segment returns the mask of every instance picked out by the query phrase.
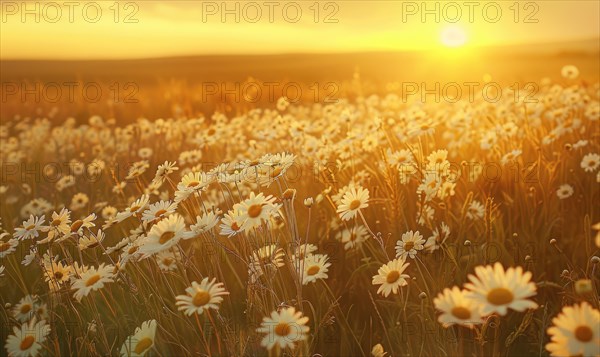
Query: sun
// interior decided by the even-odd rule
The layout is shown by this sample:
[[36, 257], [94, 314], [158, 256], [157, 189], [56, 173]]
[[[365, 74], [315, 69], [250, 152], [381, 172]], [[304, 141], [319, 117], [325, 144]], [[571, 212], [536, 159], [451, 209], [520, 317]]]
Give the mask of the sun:
[[451, 47], [453, 48], [462, 46], [466, 44], [468, 39], [465, 31], [463, 28], [456, 26], [448, 26], [441, 31], [440, 40], [443, 45], [447, 47]]

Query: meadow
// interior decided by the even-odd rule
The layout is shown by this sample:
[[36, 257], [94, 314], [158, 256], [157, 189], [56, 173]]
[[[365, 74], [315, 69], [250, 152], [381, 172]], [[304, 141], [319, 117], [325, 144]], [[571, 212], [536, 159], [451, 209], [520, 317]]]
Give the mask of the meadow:
[[[513, 77], [500, 75], [502, 96], [421, 98], [420, 93], [406, 97], [401, 82], [374, 78], [359, 71], [342, 83], [335, 73], [319, 82], [340, 84], [333, 100], [324, 100], [329, 92], [310, 93], [311, 77], [298, 81], [306, 94], [294, 102], [282, 95], [255, 101], [220, 102], [217, 92], [204, 108], [194, 105], [203, 87], [165, 79], [149, 92], [141, 85], [139, 102], [109, 106], [105, 100], [87, 106], [62, 102], [24, 104], [5, 83], [0, 134], [2, 174], [0, 189], [0, 316], [2, 355], [21, 356], [51, 355], [104, 356], [535, 356], [600, 355], [600, 91], [596, 55], [577, 67], [557, 57], [528, 77], [535, 89], [511, 85]], [[111, 83], [102, 79], [102, 87], [111, 93]], [[13, 63], [11, 73], [18, 78], [18, 68]]]

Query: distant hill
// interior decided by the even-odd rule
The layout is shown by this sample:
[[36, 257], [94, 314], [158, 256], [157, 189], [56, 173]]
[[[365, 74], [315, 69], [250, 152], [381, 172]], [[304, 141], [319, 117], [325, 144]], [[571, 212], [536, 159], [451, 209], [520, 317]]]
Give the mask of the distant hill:
[[600, 38], [564, 43], [555, 43], [486, 47], [474, 49], [463, 56], [448, 59], [438, 53], [422, 52], [384, 52], [321, 54], [241, 55], [213, 55], [129, 60], [76, 61], [52, 60], [10, 60], [0, 61], [0, 73], [3, 81], [27, 79], [44, 81], [85, 80], [105, 81], [124, 79], [141, 83], [153, 83], [171, 79], [183, 79], [190, 82], [205, 81], [242, 81], [250, 76], [263, 80], [282, 80], [311, 81], [327, 79], [334, 80], [346, 80], [352, 78], [357, 68], [363, 78], [375, 81], [440, 79], [448, 80], [454, 77], [461, 80], [479, 79], [486, 72], [497, 78], [509, 79], [507, 77], [537, 79], [543, 76], [558, 76], [563, 64], [574, 64], [580, 67], [583, 75], [598, 78], [600, 55]]

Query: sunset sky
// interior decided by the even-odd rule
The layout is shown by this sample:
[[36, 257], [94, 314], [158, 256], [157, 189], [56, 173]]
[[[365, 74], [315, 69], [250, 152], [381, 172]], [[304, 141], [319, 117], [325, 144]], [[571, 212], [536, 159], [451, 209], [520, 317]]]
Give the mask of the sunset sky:
[[21, 1], [7, 1], [1, 0], [0, 59], [71, 59], [138, 58], [168, 56], [212, 54], [383, 51], [398, 50], [427, 50], [436, 49], [451, 51], [453, 47], [472, 48], [491, 45], [563, 42], [594, 39], [600, 36], [599, 1], [544, 1], [528, 2], [498, 1], [469, 2], [458, 1], [448, 6], [446, 2], [426, 2], [427, 9], [433, 11], [424, 18], [423, 2], [397, 1], [298, 1], [294, 2], [258, 1], [253, 3], [230, 1], [225, 3], [230, 12], [222, 18], [225, 12], [222, 1], [174, 1], [170, 2], [148, 1], [119, 1], [78, 2], [73, 6], [61, 1], [55, 2], [62, 5], [60, 9], [43, 2], [27, 2], [24, 9]]

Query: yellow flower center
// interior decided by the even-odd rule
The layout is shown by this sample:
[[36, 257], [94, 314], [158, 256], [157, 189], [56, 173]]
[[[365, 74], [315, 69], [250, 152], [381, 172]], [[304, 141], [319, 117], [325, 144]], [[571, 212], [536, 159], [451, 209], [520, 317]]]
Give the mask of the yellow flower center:
[[131, 255], [135, 253], [139, 248], [138, 246], [133, 246], [128, 249], [128, 254]]
[[87, 288], [93, 285], [99, 281], [101, 277], [100, 276], [99, 274], [95, 274], [87, 280], [85, 284]]
[[487, 296], [487, 301], [494, 305], [504, 305], [508, 304], [512, 302], [514, 298], [512, 292], [505, 288], [495, 288], [490, 290]]
[[30, 230], [34, 229], [35, 227], [35, 225], [33, 224], [31, 225], [27, 226], [29, 227], [24, 228], [29, 231]]
[[167, 211], [163, 209], [156, 211], [155, 216], [156, 217], [158, 217], [166, 213]]
[[271, 177], [274, 178], [280, 175], [282, 171], [282, 168], [280, 167], [276, 167], [278, 168], [275, 168], [271, 174]]
[[413, 249], [415, 244], [415, 243], [411, 241], [409, 242], [405, 242], [404, 245], [404, 250], [408, 252], [409, 251]]
[[32, 346], [35, 341], [35, 339], [33, 336], [29, 335], [22, 340], [19, 347], [21, 351], [24, 351], [28, 349]]
[[310, 276], [315, 275], [320, 271], [320, 267], [316, 265], [312, 265], [307, 271], [307, 274]]
[[76, 220], [71, 226], [71, 232], [76, 232], [82, 226], [84, 222], [81, 220]]
[[26, 314], [31, 310], [32, 306], [28, 304], [26, 304], [22, 306], [20, 310], [21, 314]]
[[577, 340], [578, 340], [585, 343], [591, 341], [593, 337], [593, 332], [591, 328], [585, 325], [580, 325], [575, 329], [574, 334]]
[[400, 278], [400, 274], [398, 271], [394, 270], [388, 273], [386, 279], [387, 283], [392, 284], [396, 282]]
[[194, 296], [192, 300], [192, 302], [195, 306], [200, 307], [205, 305], [209, 302], [211, 297], [209, 293], [207, 291], [203, 290], [198, 290]]
[[62, 222], [61, 219], [56, 219], [52, 221], [51, 225], [57, 227], [55, 226], [59, 226], [61, 223]]
[[160, 244], [164, 244], [171, 240], [175, 235], [175, 233], [170, 231], [166, 231], [168, 232], [165, 232], [160, 236], [159, 241]]
[[463, 320], [467, 320], [471, 317], [471, 313], [469, 309], [459, 306], [455, 306], [451, 311], [452, 315], [459, 319]]
[[200, 183], [199, 181], [198, 181], [192, 181], [188, 183], [187, 187], [195, 187], [201, 184]]
[[153, 342], [151, 338], [146, 337], [142, 339], [136, 344], [134, 351], [137, 355], [141, 354], [145, 351], [151, 346]]
[[355, 210], [359, 208], [361, 204], [360, 200], [354, 200], [350, 203], [349, 208], [351, 210]]
[[291, 331], [290, 325], [284, 322], [281, 322], [275, 327], [274, 332], [279, 336], [288, 336]]
[[3, 252], [9, 249], [12, 246], [9, 243], [3, 242], [1, 243], [0, 244], [0, 252]]
[[238, 222], [233, 222], [231, 225], [231, 229], [234, 231], [238, 231], [240, 228], [238, 224], [236, 223]]
[[55, 273], [54, 271], [54, 276], [56, 280], [61, 280], [63, 276], [63, 273], [60, 271], [56, 271]]
[[135, 212], [141, 208], [141, 206], [135, 205], [137, 206], [133, 206], [129, 209], [131, 213]]
[[248, 215], [250, 218], [254, 218], [258, 217], [261, 213], [262, 211], [262, 205], [258, 205], [254, 204], [256, 205], [251, 205], [248, 209]]
[[163, 258], [163, 263], [165, 266], [169, 266], [173, 263], [173, 259], [171, 258], [165, 258], [164, 260]]

